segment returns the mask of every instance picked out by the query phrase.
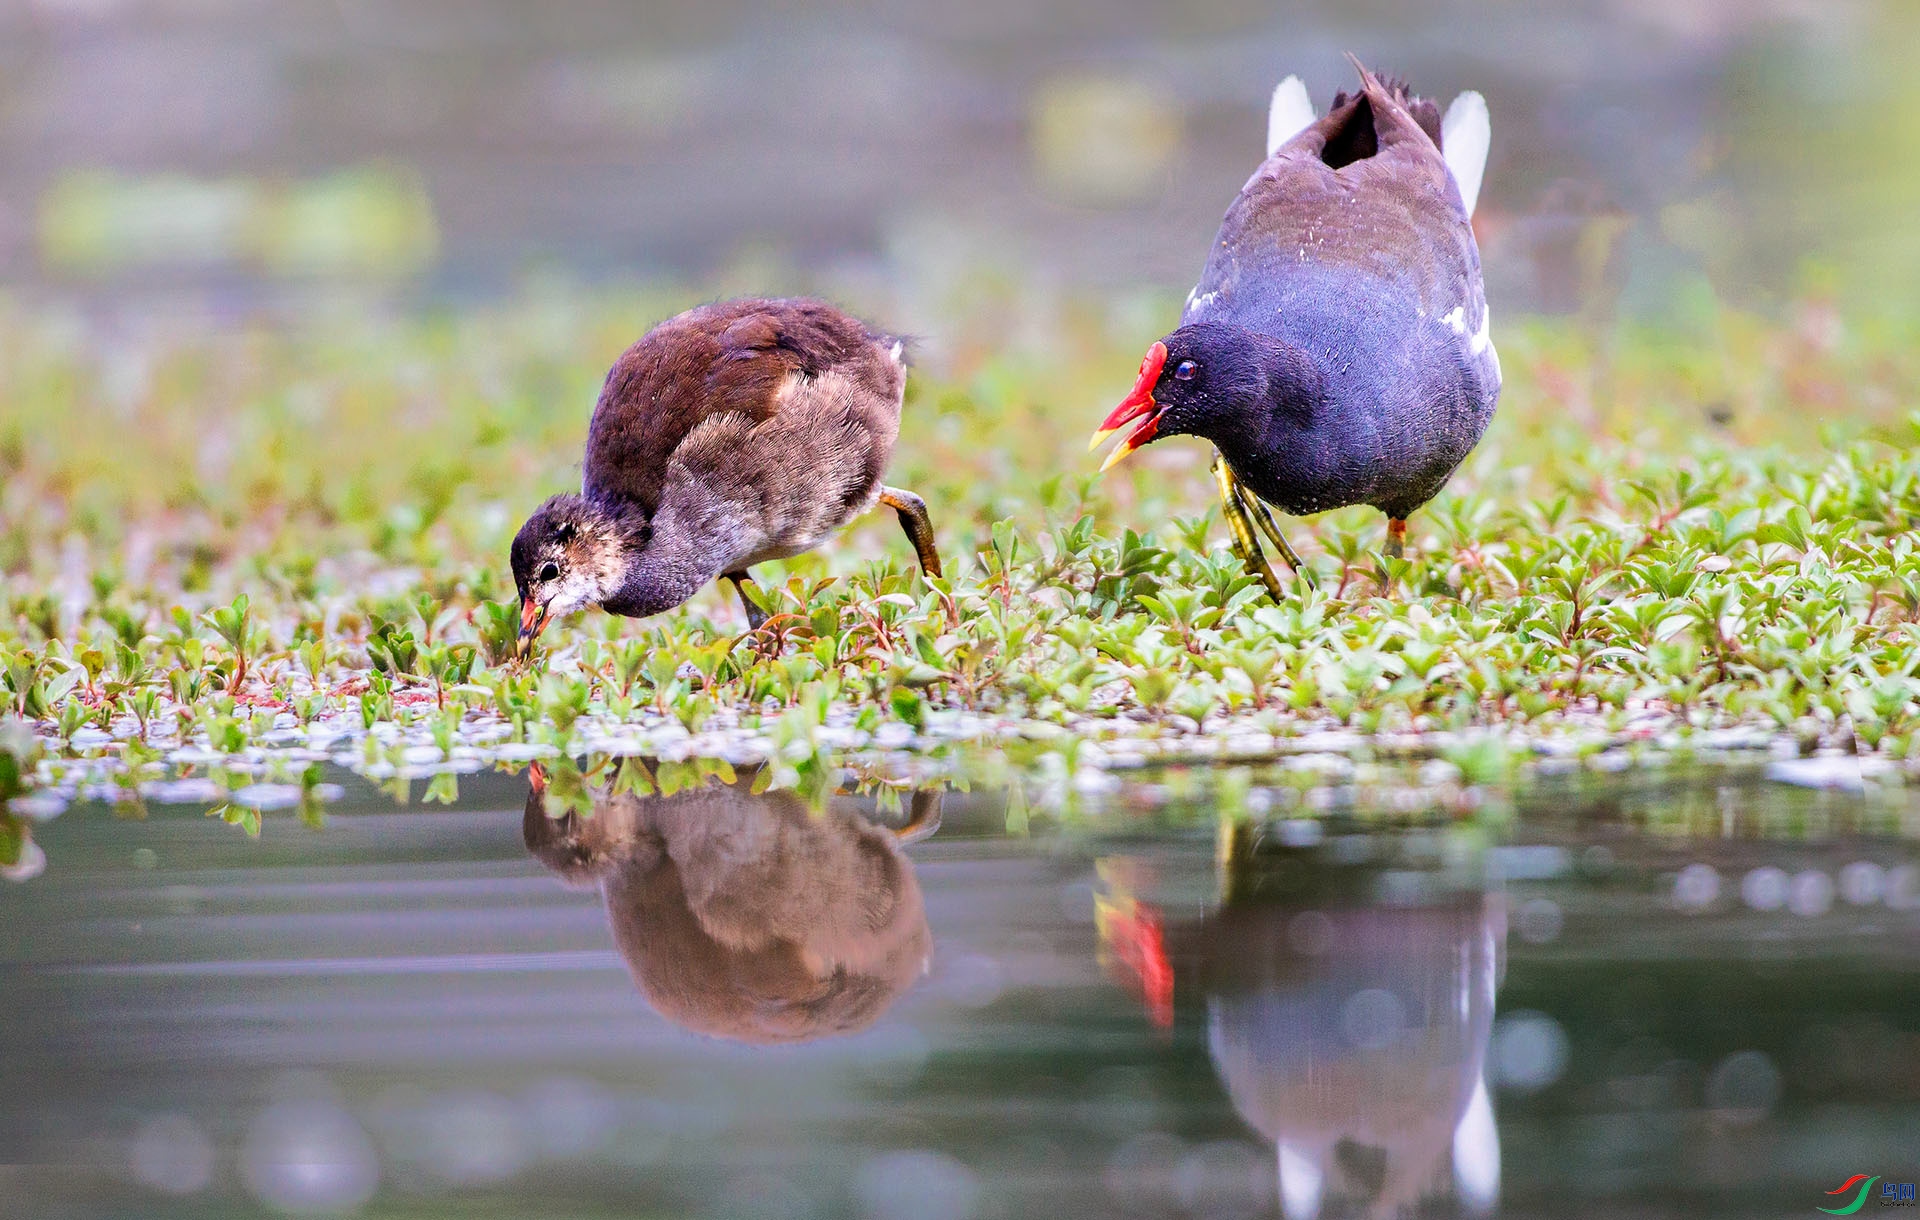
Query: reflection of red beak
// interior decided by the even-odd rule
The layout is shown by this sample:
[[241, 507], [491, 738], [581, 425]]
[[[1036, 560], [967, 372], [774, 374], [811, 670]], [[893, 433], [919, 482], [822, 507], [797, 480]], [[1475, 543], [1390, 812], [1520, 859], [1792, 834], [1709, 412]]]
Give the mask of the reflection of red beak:
[[528, 776], [532, 790], [536, 793], [544, 793], [547, 787], [547, 777], [545, 768], [539, 761], [529, 763]]
[[523, 599], [521, 603], [521, 623], [517, 641], [516, 656], [523, 659], [531, 652], [534, 643], [547, 621], [546, 607], [535, 601]]
[[1123, 894], [1107, 901], [1096, 900], [1096, 919], [1103, 945], [1123, 974], [1127, 976], [1144, 1003], [1150, 1021], [1162, 1031], [1173, 1027], [1174, 972], [1167, 953], [1161, 914], [1156, 907]]
[[1158, 406], [1152, 394], [1168, 356], [1165, 344], [1157, 341], [1151, 347], [1143, 360], [1135, 385], [1125, 399], [1112, 411], [1092, 437], [1089, 449], [1095, 448], [1110, 435], [1136, 420], [1140, 421], [1122, 439], [1108, 455], [1100, 468], [1103, 472], [1155, 437], [1159, 415]]

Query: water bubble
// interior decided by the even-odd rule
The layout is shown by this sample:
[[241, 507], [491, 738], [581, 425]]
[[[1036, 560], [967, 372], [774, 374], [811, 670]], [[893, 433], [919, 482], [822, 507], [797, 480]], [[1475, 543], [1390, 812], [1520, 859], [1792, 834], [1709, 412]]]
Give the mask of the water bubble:
[[1764, 1119], [1778, 1101], [1781, 1087], [1780, 1074], [1768, 1056], [1758, 1051], [1743, 1051], [1727, 1056], [1712, 1070], [1706, 1085], [1706, 1102], [1721, 1120], [1735, 1126], [1747, 1126]]
[[1399, 1039], [1405, 1026], [1405, 1010], [1398, 997], [1384, 989], [1370, 988], [1355, 993], [1342, 1008], [1341, 1025], [1343, 1033], [1350, 1044], [1363, 1049], [1383, 1049]]
[[379, 1167], [372, 1143], [355, 1119], [339, 1104], [328, 1099], [278, 1101], [267, 1106], [250, 1122], [241, 1152], [242, 1176], [251, 1194], [268, 1206], [290, 1213], [349, 1211], [365, 1204], [373, 1195], [379, 1182]]
[[1782, 869], [1772, 866], [1761, 866], [1750, 871], [1742, 878], [1741, 889], [1742, 900], [1753, 910], [1770, 911], [1779, 909], [1786, 901], [1790, 884], [1788, 876]]
[[1538, 1011], [1520, 1010], [1498, 1019], [1492, 1033], [1488, 1054], [1491, 1073], [1501, 1087], [1518, 1092], [1536, 1092], [1556, 1082], [1564, 1072], [1568, 1057], [1568, 1041], [1562, 1026], [1553, 1018]]
[[1559, 904], [1545, 898], [1534, 898], [1522, 904], [1517, 913], [1517, 929], [1523, 940], [1533, 944], [1546, 944], [1558, 939], [1565, 919]]
[[1792, 913], [1805, 917], [1816, 917], [1824, 914], [1831, 908], [1835, 889], [1833, 881], [1821, 870], [1809, 869], [1797, 873], [1790, 883], [1787, 904]]
[[854, 1192], [868, 1220], [964, 1220], [973, 1214], [980, 1194], [980, 1182], [974, 1171], [950, 1155], [930, 1149], [894, 1150], [870, 1157], [855, 1174]]
[[1721, 883], [1720, 876], [1716, 869], [1706, 863], [1694, 863], [1683, 868], [1676, 877], [1674, 887], [1674, 903], [1683, 911], [1698, 912], [1712, 905], [1718, 899]]
[[215, 1161], [214, 1146], [199, 1124], [184, 1115], [168, 1114], [149, 1117], [141, 1121], [130, 1144], [130, 1166], [134, 1178], [147, 1187], [171, 1195], [191, 1195], [203, 1190], [211, 1183]]
[[1877, 864], [1863, 860], [1849, 863], [1839, 873], [1839, 890], [1844, 899], [1851, 905], [1860, 906], [1870, 905], [1879, 901], [1886, 888], [1886, 872]]

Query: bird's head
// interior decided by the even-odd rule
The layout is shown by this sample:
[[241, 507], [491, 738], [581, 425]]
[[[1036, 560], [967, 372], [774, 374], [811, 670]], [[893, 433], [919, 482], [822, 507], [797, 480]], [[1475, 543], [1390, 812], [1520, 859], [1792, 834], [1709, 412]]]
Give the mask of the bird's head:
[[644, 536], [636, 540], [628, 521], [577, 494], [560, 494], [548, 499], [527, 519], [511, 543], [510, 564], [522, 611], [517, 653], [524, 657], [549, 621], [602, 602], [620, 587], [633, 545], [645, 546]]
[[1201, 322], [1181, 327], [1152, 345], [1142, 362], [1135, 386], [1094, 433], [1090, 448], [1096, 447], [1116, 432], [1125, 432], [1102, 465], [1103, 472], [1143, 445], [1165, 435], [1195, 435], [1218, 442], [1224, 433], [1258, 423], [1245, 417], [1250, 407], [1268, 395], [1271, 344], [1234, 325]]

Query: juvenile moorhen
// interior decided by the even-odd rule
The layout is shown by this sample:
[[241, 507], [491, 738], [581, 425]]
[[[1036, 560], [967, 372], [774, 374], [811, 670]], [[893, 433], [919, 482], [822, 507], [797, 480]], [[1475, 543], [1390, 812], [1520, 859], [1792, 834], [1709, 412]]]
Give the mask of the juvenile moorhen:
[[806, 552], [879, 502], [895, 509], [928, 576], [942, 571], [926, 509], [919, 496], [881, 483], [897, 435], [906, 374], [902, 342], [816, 300], [749, 298], [697, 307], [659, 324], [618, 358], [606, 380], [588, 429], [581, 494], [556, 494], [532, 513], [512, 542], [509, 558], [522, 609], [518, 651], [524, 656], [550, 620], [594, 604], [615, 615], [642, 617], [679, 606], [716, 576], [734, 582], [753, 629], [766, 617], [748, 588], [751, 565]]
[[1366, 503], [1388, 514], [1387, 554], [1402, 555], [1407, 516], [1434, 496], [1481, 437], [1493, 413], [1501, 383], [1471, 220], [1491, 135], [1485, 103], [1475, 92], [1460, 95], [1442, 118], [1436, 105], [1354, 62], [1362, 88], [1336, 95], [1330, 112], [1317, 119], [1297, 77], [1276, 88], [1270, 115], [1267, 157], [1229, 208], [1177, 329], [1150, 347], [1132, 391], [1104, 421], [1093, 442], [1127, 428], [1102, 470], [1157, 437], [1186, 433], [1211, 441], [1218, 451], [1212, 468], [1237, 551], [1277, 598], [1281, 589], [1252, 530], [1255, 521], [1297, 573], [1300, 565], [1265, 505], [1298, 515]]

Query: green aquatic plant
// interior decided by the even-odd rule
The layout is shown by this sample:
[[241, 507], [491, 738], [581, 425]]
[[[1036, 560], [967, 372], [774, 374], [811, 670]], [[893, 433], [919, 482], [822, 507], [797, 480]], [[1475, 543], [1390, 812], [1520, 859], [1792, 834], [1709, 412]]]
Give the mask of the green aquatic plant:
[[[769, 619], [755, 632], [717, 591], [644, 623], [591, 615], [552, 627], [529, 665], [515, 665], [516, 595], [503, 570], [507, 542], [534, 489], [564, 482], [584, 418], [553, 403], [591, 403], [605, 361], [673, 302], [582, 297], [562, 335], [529, 303], [374, 325], [336, 318], [231, 333], [185, 329], [152, 338], [141, 386], [108, 385], [86, 330], [54, 334], [18, 307], [0, 301], [0, 399], [25, 420], [0, 498], [0, 707], [35, 726], [29, 783], [64, 761], [151, 768], [172, 757], [273, 758], [279, 750], [337, 755], [448, 800], [455, 753], [484, 760], [663, 748], [770, 756], [781, 779], [821, 786], [849, 749], [935, 751], [947, 742], [1097, 742], [1118, 756], [1233, 748], [1279, 753], [1327, 732], [1410, 740], [1476, 774], [1509, 774], [1476, 750], [1521, 761], [1564, 742], [1708, 739], [1754, 732], [1787, 748], [1852, 750], [1903, 763], [1919, 741], [1920, 421], [1920, 364], [1909, 328], [1864, 326], [1836, 346], [1808, 346], [1787, 326], [1727, 310], [1696, 352], [1625, 326], [1602, 347], [1568, 325], [1526, 322], [1501, 335], [1509, 389], [1488, 441], [1419, 520], [1403, 561], [1384, 557], [1376, 520], [1341, 511], [1290, 528], [1308, 570], [1275, 601], [1232, 558], [1200, 450], [1164, 445], [1102, 483], [1079, 448], [1099, 405], [1124, 389], [1151, 319], [1077, 320], [1048, 361], [981, 351], [913, 374], [894, 474], [940, 505], [948, 574], [928, 582], [889, 545], [887, 520], [865, 521], [832, 547], [756, 571]], [[1847, 429], [1819, 432], [1798, 386], [1849, 387], [1859, 407]], [[150, 454], [101, 449], [98, 436], [133, 427], [152, 440]], [[1708, 404], [1737, 402], [1740, 434], [1702, 426]], [[71, 538], [66, 555], [6, 539]]]

